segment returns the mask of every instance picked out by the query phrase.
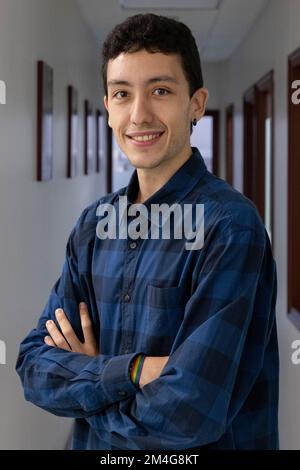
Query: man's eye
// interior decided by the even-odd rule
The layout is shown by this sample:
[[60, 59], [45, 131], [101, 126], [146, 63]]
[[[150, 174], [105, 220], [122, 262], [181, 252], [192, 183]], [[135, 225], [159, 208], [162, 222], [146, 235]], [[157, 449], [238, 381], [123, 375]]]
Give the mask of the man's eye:
[[125, 91], [119, 91], [117, 92], [112, 96], [118, 99], [123, 98], [125, 98], [127, 96], [127, 92]]
[[159, 96], [163, 96], [169, 94], [169, 91], [165, 89], [161, 88], [158, 88], [153, 91], [155, 92], [159, 92], [155, 94], [158, 94]]

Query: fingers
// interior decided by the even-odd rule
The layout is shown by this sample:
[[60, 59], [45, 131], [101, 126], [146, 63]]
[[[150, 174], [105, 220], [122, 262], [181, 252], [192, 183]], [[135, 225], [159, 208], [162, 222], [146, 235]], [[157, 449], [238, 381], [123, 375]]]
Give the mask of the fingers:
[[88, 306], [84, 303], [82, 301], [79, 305], [79, 309], [80, 313], [82, 330], [83, 330], [84, 339], [85, 343], [90, 343], [94, 344], [95, 343], [95, 339], [93, 331], [92, 323], [90, 317], [87, 307]]
[[99, 354], [99, 350], [94, 336], [92, 322], [86, 304], [82, 302], [79, 304], [79, 308], [82, 330], [84, 338], [84, 343], [81, 343], [77, 337], [69, 321], [62, 308], [55, 309], [55, 315], [57, 322], [50, 320], [45, 323], [50, 336], [44, 337], [44, 342], [48, 345], [71, 351], [94, 356]]
[[72, 326], [64, 312], [63, 309], [59, 308], [55, 310], [55, 315], [58, 322], [60, 328], [67, 342], [71, 347], [71, 349], [76, 349], [77, 345], [78, 345], [79, 341], [72, 327]]
[[44, 342], [49, 346], [55, 347], [56, 346], [54, 342], [51, 337], [52, 336], [47, 336], [44, 338]]
[[46, 323], [46, 327], [51, 338], [55, 345], [56, 346], [62, 349], [69, 350], [70, 352], [70, 347], [66, 340], [55, 324], [53, 320], [48, 320]]

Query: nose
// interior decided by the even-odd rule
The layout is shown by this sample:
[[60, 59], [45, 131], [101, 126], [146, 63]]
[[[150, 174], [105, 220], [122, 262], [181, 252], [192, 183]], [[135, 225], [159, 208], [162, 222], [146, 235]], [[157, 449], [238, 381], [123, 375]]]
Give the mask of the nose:
[[153, 113], [151, 108], [151, 104], [147, 98], [144, 94], [138, 94], [134, 99], [132, 103], [130, 119], [131, 119], [131, 123], [137, 126], [140, 126], [145, 123], [151, 123], [153, 119]]

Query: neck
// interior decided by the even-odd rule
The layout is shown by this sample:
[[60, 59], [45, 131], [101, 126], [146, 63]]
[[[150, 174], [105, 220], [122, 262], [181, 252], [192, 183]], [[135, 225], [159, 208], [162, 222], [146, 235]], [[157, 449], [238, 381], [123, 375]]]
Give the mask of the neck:
[[164, 162], [155, 168], [138, 168], [137, 173], [139, 184], [139, 191], [135, 203], [142, 203], [148, 199], [169, 181], [169, 180], [178, 170], [189, 158], [192, 152], [190, 147], [182, 156], [180, 159], [169, 160]]

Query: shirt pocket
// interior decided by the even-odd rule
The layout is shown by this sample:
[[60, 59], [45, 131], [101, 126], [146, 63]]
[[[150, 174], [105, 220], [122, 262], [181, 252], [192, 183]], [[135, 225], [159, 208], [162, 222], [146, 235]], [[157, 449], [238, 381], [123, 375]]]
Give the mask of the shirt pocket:
[[173, 343], [184, 317], [185, 306], [188, 300], [188, 289], [186, 285], [171, 287], [160, 287], [148, 284], [147, 289], [146, 325], [145, 325], [143, 346], [146, 354], [156, 356], [169, 355]]

